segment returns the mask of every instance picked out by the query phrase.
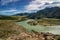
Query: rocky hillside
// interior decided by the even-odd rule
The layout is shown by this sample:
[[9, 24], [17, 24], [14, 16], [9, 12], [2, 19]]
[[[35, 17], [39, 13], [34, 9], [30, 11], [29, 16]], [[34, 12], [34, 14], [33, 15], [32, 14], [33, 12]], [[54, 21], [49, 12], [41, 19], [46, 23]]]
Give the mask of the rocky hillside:
[[52, 7], [50, 8], [46, 8], [42, 10], [40, 10], [35, 13], [30, 14], [28, 17], [34, 19], [38, 18], [36, 19], [44, 18], [60, 18], [60, 7]]

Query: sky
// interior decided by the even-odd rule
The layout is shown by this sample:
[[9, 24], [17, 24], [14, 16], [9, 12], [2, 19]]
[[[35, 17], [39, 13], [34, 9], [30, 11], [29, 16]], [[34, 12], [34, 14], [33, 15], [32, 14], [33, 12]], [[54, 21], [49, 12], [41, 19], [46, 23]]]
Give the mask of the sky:
[[41, 10], [47, 7], [53, 7], [57, 6], [60, 7], [60, 0], [0, 0], [0, 15], [11, 15], [19, 13], [30, 12], [28, 13], [39, 11], [37, 10]]

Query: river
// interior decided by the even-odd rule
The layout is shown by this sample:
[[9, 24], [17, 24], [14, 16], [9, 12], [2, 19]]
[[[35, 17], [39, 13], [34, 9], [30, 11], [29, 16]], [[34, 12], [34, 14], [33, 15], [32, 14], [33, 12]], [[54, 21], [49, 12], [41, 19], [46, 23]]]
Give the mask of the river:
[[17, 22], [18, 25], [21, 25], [29, 31], [34, 30], [38, 32], [47, 32], [55, 34], [60, 34], [60, 26], [44, 26], [40, 25], [32, 26], [28, 24], [27, 25], [27, 21], [20, 21], [22, 22]]

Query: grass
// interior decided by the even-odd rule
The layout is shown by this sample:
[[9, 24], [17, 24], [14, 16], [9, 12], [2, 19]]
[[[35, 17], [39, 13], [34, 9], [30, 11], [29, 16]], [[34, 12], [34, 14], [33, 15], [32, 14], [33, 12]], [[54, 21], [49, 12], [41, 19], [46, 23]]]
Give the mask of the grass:
[[25, 32], [26, 31], [25, 28], [21, 27], [23, 26], [17, 26], [19, 25], [15, 24], [15, 22], [7, 20], [0, 20], [0, 38], [5, 39], [10, 36], [14, 34], [16, 35], [22, 32]]
[[23, 29], [23, 27], [16, 24], [15, 25], [16, 21], [21, 21], [26, 20], [26, 17], [24, 16], [0, 16], [0, 38], [5, 38], [13, 34], [17, 34], [21, 32], [26, 31], [24, 27]]
[[[17, 35], [23, 32], [26, 32], [26, 29], [21, 26], [16, 24], [16, 22], [18, 22], [23, 21], [28, 19], [24, 16], [12, 16], [10, 17], [0, 17], [0, 37], [1, 39], [5, 39], [13, 35]], [[56, 25], [60, 25], [60, 19], [54, 19], [48, 18], [46, 19], [40, 19], [32, 21], [30, 22], [29, 20], [28, 24], [33, 25], [38, 25], [49, 26]], [[31, 30], [34, 32], [36, 31]]]
[[0, 20], [19, 20], [20, 21], [28, 19], [26, 17], [26, 16], [0, 16]]
[[46, 26], [51, 26], [56, 25], [60, 25], [60, 19], [51, 19], [47, 18], [49, 19], [41, 19], [37, 20], [38, 24], [40, 24]]
[[56, 19], [52, 18], [54, 19], [50, 18], [46, 18], [42, 19], [38, 19], [33, 21], [29, 21], [28, 24], [32, 25], [36, 25], [34, 24], [38, 25], [49, 26], [60, 25], [60, 19]]

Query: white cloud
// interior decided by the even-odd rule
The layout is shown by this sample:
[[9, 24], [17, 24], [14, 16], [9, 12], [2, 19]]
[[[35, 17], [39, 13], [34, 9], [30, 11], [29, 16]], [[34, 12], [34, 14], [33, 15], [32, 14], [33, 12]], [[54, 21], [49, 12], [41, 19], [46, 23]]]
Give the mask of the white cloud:
[[19, 10], [13, 9], [9, 9], [11, 10], [2, 10], [1, 9], [0, 14], [5, 15], [12, 15], [17, 13], [21, 13], [21, 11]]
[[54, 0], [52, 1], [59, 2], [60, 2], [60, 0]]
[[25, 9], [28, 13], [29, 12], [36, 10], [40, 10], [46, 8], [44, 7], [55, 6], [60, 6], [60, 4], [59, 3], [55, 4], [55, 3], [53, 5], [53, 1], [54, 2], [60, 2], [59, 0], [32, 0], [34, 1], [30, 2], [30, 4], [26, 6], [25, 5]]
[[1, 5], [6, 5], [11, 2], [15, 2], [20, 0], [1, 0]]
[[14, 12], [18, 10], [10, 9], [12, 10], [6, 10], [0, 11], [1, 12]]
[[49, 6], [56, 6], [60, 7], [60, 2], [54, 2]]

